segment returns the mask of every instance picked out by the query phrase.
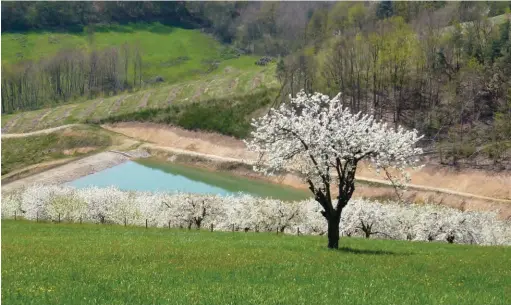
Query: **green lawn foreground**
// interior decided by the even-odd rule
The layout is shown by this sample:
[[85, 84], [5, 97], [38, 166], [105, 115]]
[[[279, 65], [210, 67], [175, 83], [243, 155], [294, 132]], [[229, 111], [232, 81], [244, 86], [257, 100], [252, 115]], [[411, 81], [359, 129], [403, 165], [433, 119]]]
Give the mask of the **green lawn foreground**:
[[326, 250], [326, 237], [298, 236], [287, 236], [265, 233], [242, 233], [175, 230], [84, 224], [56, 224], [2, 220], [2, 304], [508, 304], [511, 299], [511, 247], [487, 247], [346, 238], [341, 239], [343, 250], [336, 251]]

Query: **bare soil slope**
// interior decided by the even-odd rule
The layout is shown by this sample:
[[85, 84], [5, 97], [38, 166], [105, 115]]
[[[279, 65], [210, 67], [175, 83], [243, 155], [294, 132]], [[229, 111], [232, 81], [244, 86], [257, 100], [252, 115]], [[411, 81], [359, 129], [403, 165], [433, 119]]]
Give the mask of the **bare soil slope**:
[[[130, 137], [139, 139], [159, 145], [211, 155], [246, 160], [255, 160], [257, 156], [253, 153], [246, 150], [244, 143], [240, 140], [230, 137], [214, 133], [190, 131], [175, 127], [149, 123], [139, 123], [132, 122], [102, 126], [105, 128], [125, 135]], [[511, 172], [494, 173], [467, 169], [459, 171], [447, 167], [427, 165], [420, 170], [411, 173], [411, 184], [435, 188], [448, 189], [453, 191], [500, 199], [511, 199]], [[382, 179], [366, 165], [361, 165], [359, 169], [358, 176], [373, 179]]]

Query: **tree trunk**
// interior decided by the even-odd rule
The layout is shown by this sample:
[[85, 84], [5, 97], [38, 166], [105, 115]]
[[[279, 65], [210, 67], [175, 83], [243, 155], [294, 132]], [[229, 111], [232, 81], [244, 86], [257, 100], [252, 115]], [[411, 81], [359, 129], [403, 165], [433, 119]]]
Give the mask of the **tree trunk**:
[[328, 248], [331, 249], [338, 249], [339, 241], [339, 233], [340, 217], [332, 216], [328, 219]]

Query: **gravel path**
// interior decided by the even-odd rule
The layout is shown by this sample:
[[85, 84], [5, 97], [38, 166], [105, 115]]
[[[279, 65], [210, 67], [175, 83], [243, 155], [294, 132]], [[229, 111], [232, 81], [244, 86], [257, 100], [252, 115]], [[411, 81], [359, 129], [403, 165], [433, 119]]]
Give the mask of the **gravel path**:
[[[150, 148], [168, 151], [173, 153], [194, 156], [217, 161], [242, 163], [250, 165], [254, 165], [255, 161], [253, 160], [225, 157], [192, 151], [168, 147], [161, 146], [149, 143], [147, 143], [140, 146], [141, 149], [146, 148]], [[511, 204], [511, 200], [495, 198], [462, 192], [441, 188], [430, 187], [421, 185], [411, 184], [405, 184], [407, 188], [422, 191], [428, 191], [437, 192], [471, 198], [474, 198], [499, 202]], [[359, 181], [369, 182], [388, 185], [391, 186], [391, 182], [385, 180], [362, 177], [358, 177], [354, 178]], [[334, 172], [331, 176], [337, 176]]]
[[[51, 170], [18, 180], [2, 186], [2, 190], [33, 183], [45, 183], [49, 181], [53, 183], [63, 183], [74, 180], [78, 178], [116, 165], [124, 162], [130, 159], [129, 155], [136, 157], [131, 152], [127, 155], [116, 152], [103, 152]], [[148, 148], [153, 148], [167, 151], [179, 154], [184, 154], [201, 157], [218, 161], [237, 162], [249, 164], [253, 164], [254, 160], [243, 158], [235, 158], [204, 153], [164, 146], [147, 143], [139, 147], [139, 149]], [[465, 197], [494, 201], [507, 204], [511, 204], [511, 200], [506, 199], [502, 199], [479, 195], [442, 188], [413, 184], [407, 184], [408, 188], [417, 190], [437, 192]], [[32, 135], [48, 133], [80, 124], [71, 124], [28, 133], [16, 134], [2, 134], [2, 138], [22, 137]], [[389, 181], [358, 176], [356, 180], [390, 185]], [[115, 131], [115, 127], [106, 129]]]

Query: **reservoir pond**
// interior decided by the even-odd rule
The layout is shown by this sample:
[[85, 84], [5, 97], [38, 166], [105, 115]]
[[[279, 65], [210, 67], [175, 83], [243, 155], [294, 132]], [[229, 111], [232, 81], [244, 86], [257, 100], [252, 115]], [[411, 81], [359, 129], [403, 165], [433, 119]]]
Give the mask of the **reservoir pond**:
[[72, 181], [68, 185], [78, 188], [82, 188], [91, 186], [102, 187], [115, 186], [122, 190], [180, 192], [206, 194], [233, 195], [244, 193], [261, 197], [270, 197], [283, 200], [300, 200], [310, 197], [309, 192], [260, 180], [236, 176], [225, 172], [216, 172], [184, 165], [147, 159], [136, 161], [129, 161], [113, 167]]

